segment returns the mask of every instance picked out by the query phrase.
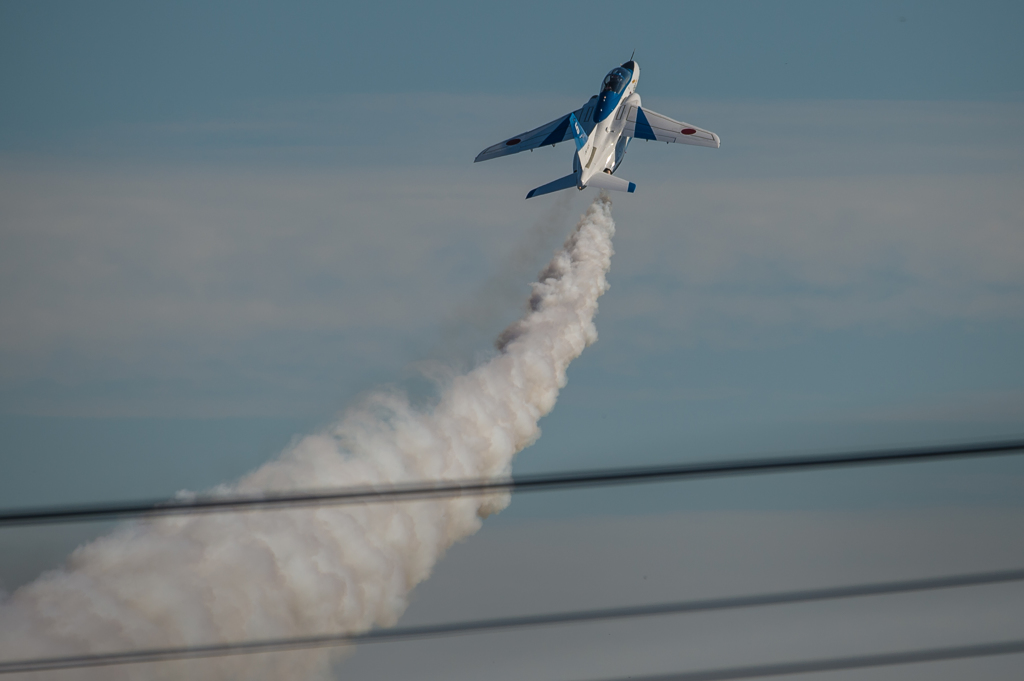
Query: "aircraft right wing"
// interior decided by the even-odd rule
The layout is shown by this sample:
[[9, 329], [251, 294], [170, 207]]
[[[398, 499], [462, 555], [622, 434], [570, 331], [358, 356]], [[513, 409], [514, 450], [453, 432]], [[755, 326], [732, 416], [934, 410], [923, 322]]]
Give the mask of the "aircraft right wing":
[[637, 106], [630, 106], [627, 117], [627, 122], [623, 131], [624, 136], [633, 137], [641, 139], [688, 144], [716, 148], [720, 148], [720, 138], [714, 133], [696, 127], [686, 123], [679, 122], [645, 108]]
[[585, 130], [589, 133], [594, 128], [593, 113], [597, 99], [595, 95], [581, 108], [542, 126], [500, 142], [485, 149], [477, 155], [474, 162], [478, 162], [550, 145], [554, 145], [573, 138], [573, 133], [570, 127], [570, 115], [574, 114], [580, 121]]

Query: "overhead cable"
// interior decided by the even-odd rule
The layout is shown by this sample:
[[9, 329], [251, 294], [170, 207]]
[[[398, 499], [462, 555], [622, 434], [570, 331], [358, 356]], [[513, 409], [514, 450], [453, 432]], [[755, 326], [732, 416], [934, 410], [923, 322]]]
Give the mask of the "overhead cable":
[[550, 626], [765, 606], [980, 586], [1023, 581], [1024, 569], [1002, 571], [964, 574], [941, 577], [728, 597], [623, 607], [477, 620], [376, 630], [357, 634], [326, 634], [302, 637], [256, 640], [183, 647], [173, 647], [7, 661], [0, 662], [0, 674], [20, 673], [118, 665], [331, 647], [344, 645], [389, 642]]
[[819, 672], [824, 672], [936, 662], [1024, 653], [1024, 640], [1005, 641], [959, 646], [952, 646], [877, 654], [798, 661], [644, 676], [632, 675], [602, 681], [727, 681]]
[[0, 526], [87, 521], [234, 511], [247, 511], [468, 496], [499, 492], [524, 492], [611, 486], [731, 476], [872, 465], [936, 461], [1009, 455], [1024, 452], [1024, 440], [1015, 440], [930, 448], [884, 450], [812, 456], [750, 458], [728, 461], [565, 472], [524, 476], [514, 478], [422, 481], [396, 484], [227, 496], [199, 496], [187, 499], [169, 499], [98, 504], [62, 505], [0, 512]]

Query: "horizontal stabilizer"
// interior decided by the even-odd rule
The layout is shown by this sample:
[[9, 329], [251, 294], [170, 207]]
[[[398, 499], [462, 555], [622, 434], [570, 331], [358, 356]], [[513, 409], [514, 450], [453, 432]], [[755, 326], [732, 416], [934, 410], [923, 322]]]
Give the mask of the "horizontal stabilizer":
[[597, 173], [587, 181], [587, 187], [594, 187], [602, 189], [620, 191], [634, 193], [636, 188], [636, 184], [627, 180], [604, 173]]
[[576, 174], [574, 173], [548, 183], [532, 190], [527, 195], [527, 199], [565, 189], [571, 188], [575, 188], [577, 184]]

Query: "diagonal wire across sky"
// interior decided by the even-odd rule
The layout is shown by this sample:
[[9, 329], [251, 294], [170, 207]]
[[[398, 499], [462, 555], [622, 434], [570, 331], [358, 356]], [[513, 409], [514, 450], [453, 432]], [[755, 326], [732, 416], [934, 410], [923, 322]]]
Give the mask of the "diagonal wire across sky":
[[[645, 617], [686, 614], [724, 610], [939, 590], [1012, 583], [1024, 581], [1024, 568], [1004, 571], [971, 573], [922, 579], [871, 583], [834, 587], [577, 611], [562, 612], [375, 630], [362, 633], [344, 633], [220, 643], [196, 646], [158, 648], [19, 660], [0, 661], [0, 675], [8, 674], [120, 665], [333, 647], [345, 645], [390, 642], [505, 631], [538, 627], [589, 623]], [[717, 676], [718, 672], [702, 672], [690, 675], [655, 677], [659, 679], [709, 679], [744, 678], [789, 673], [915, 662], [939, 659], [1024, 652], [1024, 641], [951, 648], [831, 660], [799, 662], [722, 671], [733, 675]]]
[[602, 487], [694, 479], [860, 466], [951, 460], [1014, 455], [1024, 452], [1024, 439], [929, 448], [891, 449], [810, 456], [764, 457], [715, 462], [563, 472], [510, 478], [422, 481], [399, 484], [296, 491], [285, 493], [266, 492], [256, 495], [207, 497], [53, 506], [0, 512], [0, 526], [7, 526], [150, 517], [204, 513], [249, 511], [467, 496], [506, 491], [517, 493], [563, 489]]
[[[666, 466], [559, 473], [509, 479], [420, 482], [372, 488], [362, 487], [272, 495], [53, 507], [0, 513], [0, 526], [214, 512], [244, 511], [448, 497], [504, 491], [519, 492], [620, 485], [736, 475], [999, 456], [1024, 453], [1024, 441], [1018, 440], [932, 448], [886, 450], [812, 456], [762, 458]], [[1024, 568], [922, 579], [655, 604], [488, 619], [350, 633], [325, 634], [302, 637], [257, 640], [19, 660], [0, 661], [0, 674], [131, 664], [418, 639], [538, 627], [774, 605], [1010, 583], [1024, 581]], [[1024, 652], [1024, 641], [1005, 641], [983, 644], [689, 672], [653, 677], [649, 681], [735, 679], [783, 674], [883, 666]]]

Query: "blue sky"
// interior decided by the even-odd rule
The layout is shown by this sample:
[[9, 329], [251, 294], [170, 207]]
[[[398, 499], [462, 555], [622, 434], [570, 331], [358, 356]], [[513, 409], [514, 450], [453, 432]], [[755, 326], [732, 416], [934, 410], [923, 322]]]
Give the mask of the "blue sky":
[[623, 17], [617, 3], [520, 3], [496, 7], [459, 3], [352, 5], [314, 1], [287, 6], [267, 2], [177, 3], [156, 8], [129, 2], [12, 4], [4, 8], [2, 77], [8, 94], [2, 109], [6, 140], [82, 130], [93, 125], [214, 115], [247, 102], [288, 101], [353, 93], [457, 93], [529, 95], [588, 92], [593, 75], [635, 48], [648, 66], [643, 75], [647, 91], [697, 98], [791, 98], [944, 100], [1019, 98], [1020, 47], [1015, 39], [1022, 12], [1013, 2], [964, 3], [895, 1], [846, 4], [806, 2], [644, 3], [635, 19]]
[[[537, 445], [519, 455], [517, 472], [741, 455], [951, 442], [1024, 435], [1024, 132], [1023, 8], [1010, 2], [751, 2], [637, 3], [624, 15], [621, 3], [442, 4], [88, 3], [39, 2], [0, 5], [0, 496], [5, 506], [171, 494], [228, 480], [274, 456], [294, 435], [317, 428], [378, 384], [422, 390], [418, 372], [432, 360], [467, 366], [490, 353], [490, 339], [520, 312], [530, 281], [582, 212], [591, 193], [524, 202], [527, 190], [568, 172], [570, 153], [561, 147], [475, 165], [480, 148], [573, 110], [593, 94], [605, 72], [636, 51], [645, 106], [720, 134], [721, 150], [634, 144], [619, 174], [639, 184], [637, 196], [615, 197], [616, 255], [597, 321], [600, 338], [569, 370], [569, 382]], [[1024, 476], [1020, 463], [1006, 462], [705, 485], [664, 494], [623, 494], [596, 506], [556, 499], [517, 500], [494, 524], [640, 513], [1019, 507]], [[10, 589], [53, 563], [93, 529], [4, 531], [0, 585]]]

